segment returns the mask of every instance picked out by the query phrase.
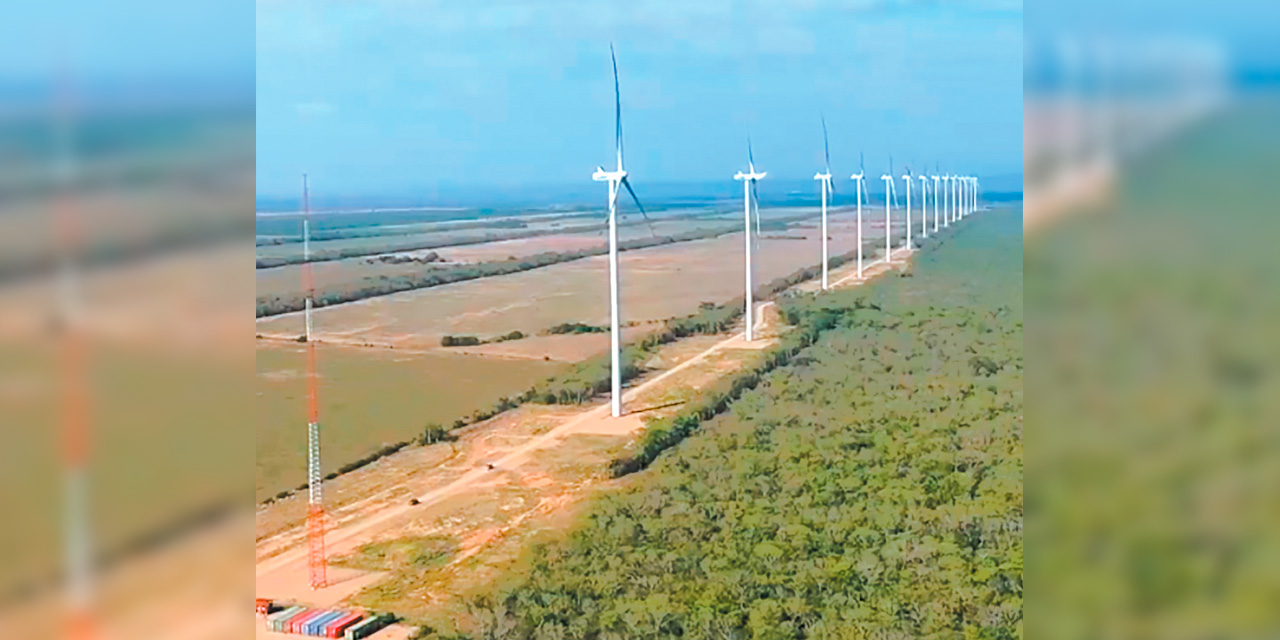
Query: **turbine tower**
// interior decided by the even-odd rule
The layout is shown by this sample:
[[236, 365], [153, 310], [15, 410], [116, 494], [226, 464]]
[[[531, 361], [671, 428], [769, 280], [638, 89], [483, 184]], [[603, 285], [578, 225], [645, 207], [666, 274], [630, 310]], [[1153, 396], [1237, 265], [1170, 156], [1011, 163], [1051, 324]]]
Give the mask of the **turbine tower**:
[[821, 286], [823, 290], [829, 289], [828, 278], [828, 264], [829, 260], [828, 239], [828, 194], [834, 192], [829, 165], [829, 147], [824, 115], [822, 121], [824, 141], [825, 173], [815, 173], [814, 179], [820, 181], [822, 193], [821, 246]]
[[911, 193], [912, 179], [910, 167], [907, 167], [906, 172], [903, 177], [907, 187], [905, 204], [906, 206], [906, 235], [905, 246], [908, 252], [912, 251], [911, 232], [911, 220], [910, 216], [911, 210]]
[[758, 206], [758, 195], [756, 191], [756, 182], [766, 176], [766, 172], [756, 172], [750, 141], [748, 138], [748, 151], [749, 167], [747, 173], [739, 172], [734, 176], [735, 180], [742, 180], [744, 185], [745, 277], [745, 341], [753, 341], [753, 276], [751, 218], [753, 198]]
[[308, 431], [308, 507], [307, 523], [309, 580], [312, 590], [327, 587], [327, 561], [324, 542], [325, 532], [325, 514], [323, 504], [318, 412], [316, 364], [316, 351], [312, 333], [312, 311], [314, 296], [314, 282], [309, 255], [309, 191], [308, 176], [303, 173], [303, 247], [304, 259], [302, 271], [306, 295], [304, 316], [307, 365]]
[[943, 185], [943, 228], [949, 227], [950, 219], [949, 205], [950, 197], [950, 186], [951, 176], [944, 174], [941, 178]]
[[648, 218], [628, 179], [623, 164], [623, 141], [621, 121], [620, 92], [615, 49], [610, 45], [613, 74], [615, 82], [615, 133], [616, 171], [607, 171], [598, 166], [592, 176], [593, 180], [608, 182], [608, 203], [609, 217], [608, 222], [609, 244], [611, 328], [611, 410], [613, 418], [622, 416], [620, 304], [617, 221], [618, 203], [621, 188], [625, 187], [647, 222]]
[[928, 231], [927, 222], [928, 204], [927, 191], [928, 177], [923, 174], [918, 177], [921, 182], [921, 209], [922, 213], [921, 220], [921, 231], [922, 237], [927, 238]]
[[939, 218], [940, 214], [939, 207], [939, 183], [942, 178], [938, 175], [932, 175], [931, 178], [933, 183], [934, 203], [934, 208], [933, 231], [937, 234], [939, 230]]
[[886, 223], [885, 228], [886, 239], [885, 244], [886, 248], [886, 252], [884, 260], [887, 263], [891, 261], [891, 218], [890, 199], [894, 192], [894, 181], [891, 174], [886, 174], [881, 176], [886, 183], [885, 208]]
[[863, 225], [862, 221], [863, 185], [865, 170], [863, 166], [863, 158], [860, 152], [860, 172], [852, 175], [851, 179], [855, 180], [857, 185], [857, 275], [860, 280], [863, 278], [863, 240], [862, 233]]

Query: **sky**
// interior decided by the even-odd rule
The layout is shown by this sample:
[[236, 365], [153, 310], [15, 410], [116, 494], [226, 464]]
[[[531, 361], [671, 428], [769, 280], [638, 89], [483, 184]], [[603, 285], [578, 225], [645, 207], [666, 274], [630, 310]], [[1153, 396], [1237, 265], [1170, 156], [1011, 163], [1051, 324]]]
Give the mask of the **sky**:
[[1020, 174], [1022, 143], [1022, 6], [1020, 0], [924, 1], [892, 0], [698, 0], [637, 0], [630, 2], [475, 0], [456, 2], [401, 0], [260, 0], [257, 4], [257, 180], [259, 197], [296, 194], [303, 171], [320, 192], [374, 196], [491, 188], [510, 189], [585, 183], [596, 166], [611, 164], [613, 153], [613, 89], [608, 46], [617, 48], [623, 106], [626, 164], [638, 191], [647, 183], [726, 181], [745, 166], [747, 138], [751, 137], [758, 168], [781, 180], [810, 180], [822, 163], [821, 113], [830, 131], [832, 172], [846, 178], [858, 168], [859, 151], [877, 178], [893, 155], [897, 172], [910, 162], [979, 175]]

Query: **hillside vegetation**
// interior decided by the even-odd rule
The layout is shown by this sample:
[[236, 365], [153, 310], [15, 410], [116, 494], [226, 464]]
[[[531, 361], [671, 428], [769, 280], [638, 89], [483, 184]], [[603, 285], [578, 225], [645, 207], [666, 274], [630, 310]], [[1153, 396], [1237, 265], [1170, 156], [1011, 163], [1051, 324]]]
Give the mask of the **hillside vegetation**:
[[[626, 476], [623, 487], [595, 499], [569, 534], [531, 550], [507, 585], [474, 597], [457, 619], [466, 638], [1022, 638], [1022, 332], [1020, 211], [984, 213], [925, 249], [907, 277], [888, 277], [859, 290], [785, 298], [780, 304], [791, 329], [756, 370], [744, 372], [707, 395], [721, 394], [669, 421], [655, 422], [634, 453], [648, 468]], [[428, 629], [423, 637], [448, 637]]]

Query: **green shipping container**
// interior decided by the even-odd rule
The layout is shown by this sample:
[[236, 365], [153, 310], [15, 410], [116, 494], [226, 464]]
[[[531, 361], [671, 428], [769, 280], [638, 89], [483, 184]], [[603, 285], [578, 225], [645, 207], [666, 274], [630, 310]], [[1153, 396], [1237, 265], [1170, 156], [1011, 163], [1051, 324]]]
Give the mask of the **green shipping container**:
[[345, 633], [346, 640], [358, 640], [369, 637], [391, 623], [391, 616], [383, 614], [373, 617], [355, 626], [348, 628]]

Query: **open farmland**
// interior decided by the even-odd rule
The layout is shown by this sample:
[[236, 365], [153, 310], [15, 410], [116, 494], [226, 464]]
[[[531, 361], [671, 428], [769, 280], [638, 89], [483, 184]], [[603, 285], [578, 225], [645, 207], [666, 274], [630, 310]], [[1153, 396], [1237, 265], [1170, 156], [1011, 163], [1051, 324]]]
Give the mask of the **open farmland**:
[[[447, 422], [493, 403], [499, 396], [517, 394], [535, 382], [560, 372], [564, 365], [540, 361], [519, 361], [436, 352], [426, 354], [318, 345], [320, 417], [324, 458], [322, 470], [327, 473], [386, 444], [402, 441], [419, 434], [428, 422]], [[257, 501], [305, 483], [306, 422], [305, 345], [260, 343], [257, 355]]]
[[[607, 247], [607, 233], [596, 224], [589, 231], [578, 233], [567, 230], [563, 233], [408, 251], [388, 251], [385, 255], [400, 257], [424, 257], [433, 252], [440, 257], [441, 263], [480, 263], [527, 257], [546, 252], [570, 252]], [[383, 262], [373, 255], [318, 262], [312, 264], [317, 290], [344, 285], [355, 285], [367, 278], [403, 276], [422, 272], [426, 267], [418, 262]], [[297, 294], [302, 290], [302, 264], [292, 264], [278, 267], [258, 269], [256, 273], [258, 296]], [[655, 222], [653, 231], [661, 236], [727, 226], [724, 221], [701, 221], [682, 220]], [[312, 243], [314, 247], [324, 244], [335, 244], [343, 250], [358, 242], [367, 247], [392, 247], [410, 242], [400, 238], [383, 238], [339, 240], [334, 243]], [[622, 241], [650, 237], [649, 230], [645, 225], [620, 227], [619, 236]], [[449, 237], [434, 233], [434, 238], [443, 240]], [[260, 258], [265, 248], [259, 247]], [[458, 238], [469, 237], [460, 232]], [[271, 251], [284, 250], [272, 246]]]
[[[608, 260], [603, 255], [514, 274], [439, 286], [322, 308], [313, 313], [316, 339], [323, 341], [430, 349], [437, 348], [443, 335], [493, 336], [517, 330], [530, 334], [565, 322], [607, 323]], [[692, 313], [701, 302], [724, 302], [742, 294], [742, 235], [735, 234], [622, 253], [623, 314], [628, 322], [646, 322]], [[758, 284], [819, 263], [818, 229], [795, 228], [784, 232], [786, 236], [806, 236], [802, 239], [762, 239], [756, 256]], [[303, 331], [300, 312], [259, 319], [258, 333], [268, 337], [293, 339]], [[832, 256], [855, 249], [856, 227], [851, 214], [832, 215], [830, 252]], [[883, 236], [882, 224], [874, 225], [876, 216], [864, 213], [864, 240], [870, 244]], [[541, 356], [557, 359], [559, 354], [542, 352], [532, 341], [524, 341]]]

